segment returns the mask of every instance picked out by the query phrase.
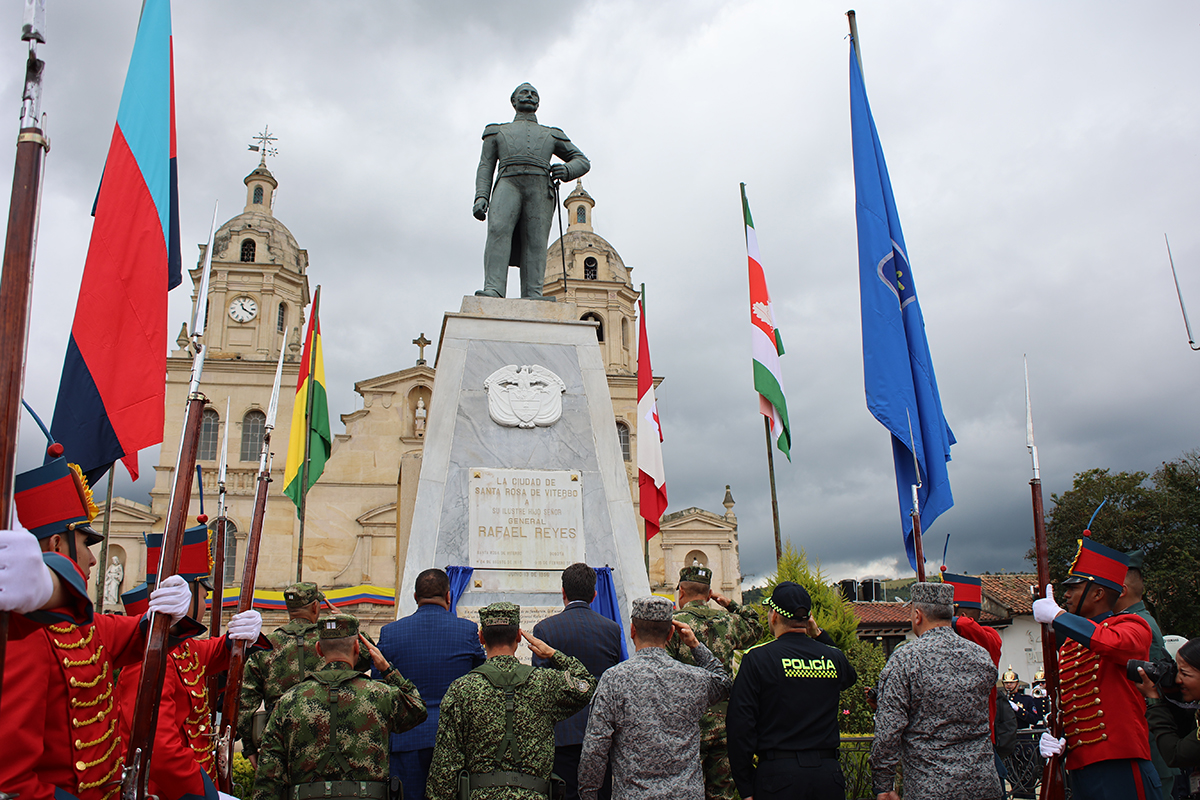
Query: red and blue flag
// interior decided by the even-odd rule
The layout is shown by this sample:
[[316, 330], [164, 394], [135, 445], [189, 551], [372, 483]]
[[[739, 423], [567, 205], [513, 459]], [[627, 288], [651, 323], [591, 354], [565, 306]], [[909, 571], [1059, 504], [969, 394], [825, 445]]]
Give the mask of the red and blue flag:
[[137, 451], [163, 441], [167, 338], [167, 292], [182, 281], [179, 238], [170, 0], [145, 0], [95, 207], [93, 227], [51, 427], [52, 434], [93, 484], [119, 459], [136, 481], [138, 476]]

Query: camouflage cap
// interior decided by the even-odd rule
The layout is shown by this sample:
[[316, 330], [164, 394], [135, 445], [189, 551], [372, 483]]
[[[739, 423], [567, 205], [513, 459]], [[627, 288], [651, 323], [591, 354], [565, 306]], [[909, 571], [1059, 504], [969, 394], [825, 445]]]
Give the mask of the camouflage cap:
[[695, 565], [685, 567], [680, 570], [680, 582], [691, 582], [700, 583], [711, 586], [712, 574], [712, 570], [702, 566]]
[[656, 595], [650, 595], [634, 599], [631, 608], [631, 618], [649, 621], [664, 621], [668, 622], [672, 620], [674, 611], [674, 604], [666, 598]]
[[911, 587], [910, 594], [911, 602], [932, 605], [940, 605], [952, 608], [954, 600], [954, 586], [948, 583], [932, 582], [915, 582]]
[[484, 607], [480, 612], [480, 624], [484, 627], [507, 625], [520, 626], [520, 606], [509, 602], [497, 602]]
[[341, 639], [356, 637], [359, 633], [359, 623], [356, 617], [348, 614], [336, 614], [320, 619], [317, 624], [321, 640]]
[[284, 590], [284, 596], [287, 608], [291, 610], [302, 608], [320, 600], [323, 596], [316, 584], [309, 582], [302, 582], [287, 586]]

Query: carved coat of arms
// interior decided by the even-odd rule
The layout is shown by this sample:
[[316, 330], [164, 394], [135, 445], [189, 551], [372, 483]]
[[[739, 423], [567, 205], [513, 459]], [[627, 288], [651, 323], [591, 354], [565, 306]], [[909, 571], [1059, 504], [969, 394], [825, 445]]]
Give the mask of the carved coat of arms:
[[541, 365], [506, 365], [492, 373], [483, 383], [488, 396], [489, 413], [492, 420], [501, 426], [527, 428], [552, 426], [562, 415], [562, 396], [565, 391], [565, 382], [558, 376]]

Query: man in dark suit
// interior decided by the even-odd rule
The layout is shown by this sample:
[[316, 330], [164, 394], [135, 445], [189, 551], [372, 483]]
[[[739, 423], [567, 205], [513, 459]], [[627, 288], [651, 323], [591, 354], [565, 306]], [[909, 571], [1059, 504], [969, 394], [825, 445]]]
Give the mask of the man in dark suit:
[[[534, 625], [533, 636], [550, 646], [580, 660], [597, 680], [608, 669], [621, 661], [621, 628], [617, 623], [593, 611], [589, 605], [596, 596], [596, 574], [594, 569], [583, 563], [569, 565], [562, 573], [562, 594], [565, 610]], [[554, 773], [566, 781], [566, 800], [578, 800], [578, 768], [591, 704], [555, 726], [555, 752]], [[606, 778], [599, 794], [600, 800], [611, 800], [611, 772]], [[546, 661], [535, 656], [533, 662], [535, 666], [544, 666]]]
[[418, 574], [414, 586], [414, 597], [418, 607], [414, 614], [383, 626], [377, 647], [394, 668], [416, 685], [429, 713], [426, 721], [408, 731], [390, 736], [390, 773], [401, 778], [406, 800], [425, 800], [425, 787], [437, 731], [441, 701], [451, 683], [485, 661], [486, 657], [479, 640], [477, 624], [450, 613], [450, 589], [448, 576], [440, 569], [428, 569]]

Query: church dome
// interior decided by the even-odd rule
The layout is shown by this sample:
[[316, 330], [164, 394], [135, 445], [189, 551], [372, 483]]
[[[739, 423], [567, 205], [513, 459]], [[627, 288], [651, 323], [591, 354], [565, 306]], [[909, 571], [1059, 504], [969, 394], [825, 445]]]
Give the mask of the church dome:
[[247, 202], [243, 212], [222, 224], [214, 236], [214, 261], [237, 261], [249, 263], [276, 264], [284, 269], [303, 274], [307, 267], [307, 257], [288, 228], [273, 215], [272, 205], [278, 182], [264, 164], [260, 164], [243, 180], [247, 187]]

